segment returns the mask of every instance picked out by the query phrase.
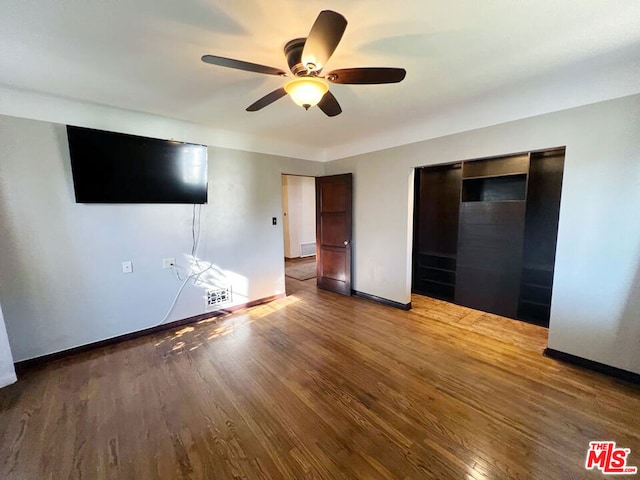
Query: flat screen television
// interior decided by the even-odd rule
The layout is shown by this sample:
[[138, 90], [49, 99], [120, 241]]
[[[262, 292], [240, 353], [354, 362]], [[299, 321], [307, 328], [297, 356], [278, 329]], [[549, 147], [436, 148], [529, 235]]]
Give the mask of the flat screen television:
[[67, 126], [67, 131], [76, 203], [167, 203], [202, 204], [207, 202], [207, 146], [137, 136], [73, 126]]

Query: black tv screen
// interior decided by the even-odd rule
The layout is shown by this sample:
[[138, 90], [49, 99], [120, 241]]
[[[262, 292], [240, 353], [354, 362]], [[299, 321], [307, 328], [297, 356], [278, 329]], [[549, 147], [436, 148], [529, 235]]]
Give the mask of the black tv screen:
[[67, 131], [76, 203], [172, 203], [201, 204], [207, 202], [207, 146], [190, 144], [72, 126], [67, 126]]

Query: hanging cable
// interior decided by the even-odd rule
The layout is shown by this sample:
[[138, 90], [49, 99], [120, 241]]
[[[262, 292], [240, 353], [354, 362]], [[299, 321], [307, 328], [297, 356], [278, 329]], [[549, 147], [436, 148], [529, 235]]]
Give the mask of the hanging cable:
[[[191, 254], [191, 264], [189, 268], [189, 272], [183, 279], [180, 275], [177, 265], [174, 264], [173, 269], [177, 279], [182, 283], [164, 317], [156, 326], [164, 324], [177, 303], [179, 297], [187, 283], [192, 279], [192, 285], [201, 285], [200, 278], [202, 275], [213, 268], [212, 261], [207, 268], [203, 269], [200, 266], [198, 255], [200, 241], [201, 221], [201, 214], [202, 206], [194, 204], [192, 211], [191, 234], [192, 239]], [[194, 267], [198, 268], [195, 271]]]

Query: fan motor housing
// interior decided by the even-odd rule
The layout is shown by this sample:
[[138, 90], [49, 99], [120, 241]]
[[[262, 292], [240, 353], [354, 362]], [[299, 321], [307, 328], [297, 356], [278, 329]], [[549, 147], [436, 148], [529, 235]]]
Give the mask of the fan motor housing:
[[306, 38], [296, 38], [287, 43], [284, 48], [284, 52], [287, 59], [288, 65], [292, 73], [297, 76], [302, 76], [307, 74], [307, 68], [302, 63], [302, 54], [306, 40]]

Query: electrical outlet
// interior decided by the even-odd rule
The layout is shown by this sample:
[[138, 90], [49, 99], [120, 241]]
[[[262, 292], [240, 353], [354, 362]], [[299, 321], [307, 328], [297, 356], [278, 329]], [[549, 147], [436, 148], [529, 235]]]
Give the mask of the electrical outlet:
[[175, 258], [171, 257], [166, 257], [168, 258], [163, 258], [162, 264], [162, 268], [165, 269], [170, 269], [175, 267]]
[[125, 273], [132, 273], [132, 261], [126, 261], [122, 262], [122, 272]]

